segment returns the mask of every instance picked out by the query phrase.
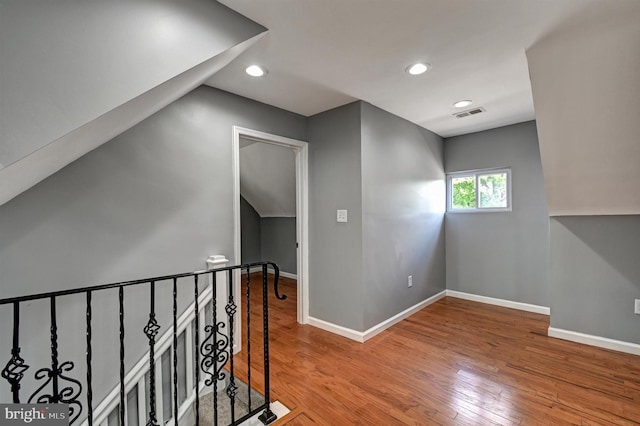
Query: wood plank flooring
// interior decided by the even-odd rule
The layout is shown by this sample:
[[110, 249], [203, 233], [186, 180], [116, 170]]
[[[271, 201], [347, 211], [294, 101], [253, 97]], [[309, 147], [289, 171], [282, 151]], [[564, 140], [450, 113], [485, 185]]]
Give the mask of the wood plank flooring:
[[[640, 425], [640, 357], [573, 343], [546, 337], [549, 317], [452, 298], [444, 298], [362, 344], [310, 326], [296, 324], [296, 284], [287, 278], [281, 280], [281, 291], [289, 296], [286, 301], [278, 301], [270, 294], [271, 385], [272, 400], [279, 400], [293, 411], [275, 425], [301, 426], [312, 425], [556, 425]], [[262, 359], [261, 334], [261, 292], [251, 287], [252, 355], [253, 361]], [[236, 375], [246, 378], [246, 351], [236, 360]], [[252, 369], [253, 386], [262, 390], [261, 368]]]

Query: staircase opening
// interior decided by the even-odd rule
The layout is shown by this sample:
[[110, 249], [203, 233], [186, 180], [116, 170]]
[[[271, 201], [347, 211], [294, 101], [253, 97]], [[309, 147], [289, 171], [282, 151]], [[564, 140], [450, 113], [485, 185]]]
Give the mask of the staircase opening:
[[[19, 404], [69, 404], [68, 421], [73, 425], [127, 426], [168, 424], [177, 425], [238, 425], [256, 415], [264, 425], [277, 419], [271, 408], [269, 356], [269, 298], [285, 299], [278, 289], [279, 267], [271, 262], [259, 262], [238, 266], [225, 266], [226, 259], [216, 255], [207, 262], [212, 269], [181, 274], [4, 299], [0, 299], [1, 315], [11, 314], [12, 320], [2, 324], [12, 336], [4, 354], [8, 360], [1, 373], [4, 382], [0, 387], [3, 401]], [[235, 335], [236, 324], [239, 320], [238, 307], [243, 304], [246, 312], [261, 311], [258, 324]], [[235, 294], [235, 271], [245, 270], [243, 295]], [[114, 305], [112, 321], [104, 321], [101, 310], [105, 305]], [[247, 349], [245, 356], [237, 356], [232, 348], [242, 341]], [[117, 340], [111, 345], [104, 345], [104, 340], [109, 340], [109, 330], [116, 330]], [[29, 320], [35, 316], [41, 317], [36, 334]], [[116, 385], [105, 394], [105, 378]], [[252, 357], [251, 343], [259, 349], [260, 357]], [[145, 320], [134, 327], [135, 316]]]

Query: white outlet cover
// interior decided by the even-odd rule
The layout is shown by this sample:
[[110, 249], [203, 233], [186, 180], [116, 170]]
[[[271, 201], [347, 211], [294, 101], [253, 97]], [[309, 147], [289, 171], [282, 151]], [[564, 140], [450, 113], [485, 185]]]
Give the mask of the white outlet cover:
[[347, 217], [347, 210], [337, 210], [337, 222], [344, 223], [348, 222]]
[[640, 299], [635, 299], [635, 304], [634, 313], [640, 315]]

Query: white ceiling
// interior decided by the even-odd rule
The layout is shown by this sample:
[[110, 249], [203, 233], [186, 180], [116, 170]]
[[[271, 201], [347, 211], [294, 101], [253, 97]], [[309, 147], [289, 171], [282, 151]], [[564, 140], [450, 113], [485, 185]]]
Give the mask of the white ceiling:
[[[556, 29], [571, 18], [589, 9], [615, 6], [615, 2], [603, 0], [435, 0], [219, 0], [224, 4], [268, 28], [268, 34], [232, 63], [207, 81], [209, 85], [294, 112], [308, 116], [360, 99], [413, 122], [445, 137], [477, 131], [533, 119], [534, 111], [525, 50], [550, 31]], [[487, 112], [461, 120], [451, 115], [460, 111], [451, 104], [462, 99], [473, 99], [473, 107], [483, 106]], [[415, 61], [427, 61], [433, 68], [422, 76], [411, 76], [404, 71], [407, 66]], [[247, 76], [243, 69], [254, 63], [267, 67], [268, 75], [258, 79]]]

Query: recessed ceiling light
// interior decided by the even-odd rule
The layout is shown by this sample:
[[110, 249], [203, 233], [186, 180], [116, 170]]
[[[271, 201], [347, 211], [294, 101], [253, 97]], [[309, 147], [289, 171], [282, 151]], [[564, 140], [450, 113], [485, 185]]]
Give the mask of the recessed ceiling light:
[[431, 68], [430, 64], [426, 63], [416, 63], [406, 68], [406, 72], [407, 72], [412, 75], [418, 75], [422, 74]]
[[453, 106], [457, 108], [461, 108], [466, 107], [472, 104], [472, 101], [470, 100], [461, 100], [454, 103]]
[[245, 71], [249, 75], [253, 77], [260, 77], [265, 75], [267, 70], [257, 65], [252, 65], [248, 67], [247, 67]]

